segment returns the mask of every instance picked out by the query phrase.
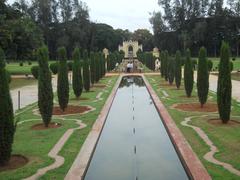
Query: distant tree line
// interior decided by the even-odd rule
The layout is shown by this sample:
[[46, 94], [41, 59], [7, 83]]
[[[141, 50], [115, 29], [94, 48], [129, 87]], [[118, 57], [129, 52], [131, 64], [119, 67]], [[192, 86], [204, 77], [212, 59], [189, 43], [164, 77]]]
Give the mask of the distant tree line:
[[26, 0], [17, 0], [12, 5], [8, 5], [6, 0], [2, 0], [0, 3], [0, 47], [2, 47], [8, 60], [36, 60], [37, 51], [36, 50], [44, 44], [48, 47], [50, 59], [57, 59], [57, 49], [60, 47], [66, 47], [67, 55], [67, 59], [71, 59], [73, 51], [76, 46], [82, 49], [86, 49], [90, 54], [90, 51], [102, 51], [105, 47], [112, 51], [118, 50], [118, 45], [122, 43], [123, 40], [128, 40], [133, 39], [138, 41], [144, 46], [145, 50], [152, 50], [153, 46], [153, 35], [148, 30], [140, 29], [132, 33], [128, 30], [116, 29], [106, 24], [100, 24], [89, 21], [89, 11], [87, 5], [83, 2], [79, 0], [31, 0], [30, 3]]
[[154, 33], [154, 43], [161, 49], [168, 49], [169, 52], [173, 54], [178, 50], [184, 51], [189, 47], [193, 56], [198, 56], [198, 51], [202, 46], [206, 47], [210, 56], [220, 56], [220, 48], [223, 40], [229, 43], [232, 56], [239, 56], [240, 52], [240, 0], [227, 0], [228, 6], [225, 6], [223, 0], [192, 0], [186, 1], [180, 0], [158, 0], [158, 4], [164, 11], [164, 13], [158, 12], [154, 12], [150, 20]]

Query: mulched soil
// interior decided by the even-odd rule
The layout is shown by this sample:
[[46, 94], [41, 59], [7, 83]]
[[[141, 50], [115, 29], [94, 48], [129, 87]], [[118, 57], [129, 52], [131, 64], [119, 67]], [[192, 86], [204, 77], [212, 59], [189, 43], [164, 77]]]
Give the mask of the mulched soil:
[[88, 98], [81, 97], [80, 100], [85, 100], [83, 101], [88, 100], [90, 99]]
[[202, 106], [198, 103], [185, 103], [183, 104], [178, 104], [174, 105], [174, 108], [177, 109], [184, 111], [197, 112], [217, 112], [218, 110], [217, 104], [215, 104], [209, 103], [205, 104], [203, 108], [200, 107]]
[[63, 111], [59, 108], [61, 107], [54, 107], [53, 110], [53, 115], [62, 115], [77, 114], [81, 114], [87, 111], [91, 110], [91, 108], [87, 106], [78, 106], [70, 105], [64, 110], [66, 111]]
[[11, 170], [14, 170], [22, 167], [26, 165], [29, 161], [27, 158], [21, 155], [12, 155], [10, 160], [7, 165], [3, 166], [0, 166], [0, 172]]
[[32, 130], [45, 130], [58, 128], [62, 126], [60, 123], [56, 123], [52, 122], [53, 123], [50, 123], [48, 127], [44, 127], [46, 126], [42, 123], [40, 124], [36, 124], [31, 127]]
[[231, 127], [240, 126], [240, 122], [239, 121], [231, 120], [226, 124], [223, 124], [221, 120], [219, 119], [209, 119], [208, 122], [209, 123], [216, 126]]

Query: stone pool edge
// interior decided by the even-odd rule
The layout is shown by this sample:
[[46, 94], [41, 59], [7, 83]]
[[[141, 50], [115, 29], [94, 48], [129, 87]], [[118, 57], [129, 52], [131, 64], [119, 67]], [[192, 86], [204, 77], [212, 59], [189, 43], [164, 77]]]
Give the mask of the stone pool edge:
[[210, 180], [212, 179], [203, 165], [197, 156], [194, 152], [189, 144], [181, 132], [178, 128], [165, 107], [155, 92], [145, 76], [144, 75], [140, 75], [143, 79], [147, 89], [154, 102], [155, 106], [161, 117], [165, 127], [175, 147], [176, 151], [177, 151], [186, 170], [191, 177], [189, 177], [195, 180]]
[[112, 91], [105, 103], [99, 115], [87, 137], [78, 154], [67, 174], [64, 179], [65, 180], [82, 180], [84, 177], [89, 164], [92, 156], [97, 144], [103, 128], [114, 99], [123, 76], [124, 75], [120, 75], [112, 90]]

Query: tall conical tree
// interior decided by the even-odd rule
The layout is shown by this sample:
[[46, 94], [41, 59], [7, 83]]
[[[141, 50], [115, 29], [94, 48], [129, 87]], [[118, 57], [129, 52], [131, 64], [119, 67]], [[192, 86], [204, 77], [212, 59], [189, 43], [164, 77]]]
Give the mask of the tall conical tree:
[[230, 49], [228, 44], [224, 42], [223, 41], [221, 48], [221, 57], [219, 67], [218, 85], [217, 92], [217, 99], [219, 112], [220, 118], [221, 119], [223, 123], [228, 123], [229, 119], [230, 121], [231, 108], [232, 88], [231, 76], [230, 57]]
[[9, 87], [7, 73], [5, 69], [5, 56], [3, 51], [0, 47], [0, 166], [3, 166], [7, 164], [10, 159], [12, 150], [12, 146], [14, 138], [15, 129], [14, 120], [13, 108], [11, 96], [9, 91]]
[[184, 69], [184, 81], [185, 89], [187, 97], [191, 97], [192, 92], [193, 88], [194, 81], [193, 76], [194, 76], [193, 73], [194, 73], [192, 64], [191, 55], [190, 49], [187, 49], [186, 53], [186, 57]]
[[95, 65], [95, 53], [91, 52], [90, 55], [90, 68], [91, 76], [91, 80], [92, 86], [95, 82], [96, 76], [95, 78], [96, 75], [95, 68], [96, 70]]
[[49, 127], [48, 126], [51, 121], [53, 108], [53, 97], [52, 80], [52, 76], [49, 67], [48, 63], [49, 57], [48, 53], [49, 54], [48, 50], [46, 46], [45, 46], [37, 50], [37, 56], [39, 65], [38, 76], [38, 105], [41, 116], [44, 123], [45, 127]]
[[165, 58], [164, 60], [165, 56], [165, 51], [162, 51], [160, 55], [160, 60], [161, 64], [160, 69], [161, 76], [163, 79], [164, 75], [164, 64]]
[[63, 47], [62, 47], [58, 49], [58, 58], [59, 62], [58, 69], [58, 74], [57, 89], [58, 99], [59, 105], [63, 112], [66, 108], [67, 108], [69, 100], [69, 89], [68, 74], [68, 70], [66, 56], [66, 49]]
[[90, 90], [90, 78], [89, 63], [88, 54], [87, 50], [84, 50], [83, 55], [83, 78], [84, 88], [88, 93]]
[[78, 98], [81, 96], [82, 92], [82, 81], [81, 68], [80, 59], [81, 57], [79, 48], [75, 48], [73, 54], [73, 61], [74, 59], [73, 66], [73, 70], [72, 85], [75, 96]]
[[95, 56], [96, 70], [96, 77], [95, 81], [96, 83], [99, 82], [100, 78], [100, 69], [99, 68], [100, 66], [99, 53], [96, 53]]
[[199, 101], [201, 105], [202, 108], [205, 103], [206, 103], [208, 95], [209, 87], [209, 73], [208, 68], [207, 53], [206, 49], [203, 47], [202, 47], [199, 52], [198, 68], [197, 77], [197, 85], [198, 95]]
[[164, 76], [166, 81], [168, 81], [168, 70], [169, 56], [167, 49], [165, 52], [164, 65]]
[[175, 67], [175, 77], [176, 87], [179, 89], [181, 85], [182, 75], [182, 67], [181, 52], [179, 51], [176, 52]]
[[172, 85], [174, 81], [175, 75], [175, 60], [171, 57], [169, 58], [168, 69], [168, 80], [170, 85]]

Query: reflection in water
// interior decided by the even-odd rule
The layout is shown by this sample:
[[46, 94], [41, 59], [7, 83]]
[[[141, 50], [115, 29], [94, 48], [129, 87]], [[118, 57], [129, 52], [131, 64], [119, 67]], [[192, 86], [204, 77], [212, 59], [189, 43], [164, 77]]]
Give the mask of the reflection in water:
[[139, 87], [141, 87], [145, 86], [143, 79], [139, 76], [127, 76], [123, 77], [123, 78], [119, 86], [119, 88], [128, 87], [130, 87], [134, 82], [134, 86], [135, 85]]
[[112, 106], [110, 110], [96, 148], [84, 179], [87, 180], [165, 180], [182, 180], [189, 179], [174, 148], [164, 126], [148, 92], [141, 77], [124, 77], [114, 99]]

